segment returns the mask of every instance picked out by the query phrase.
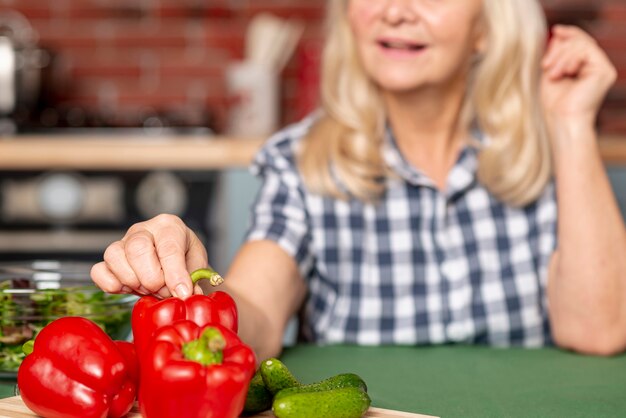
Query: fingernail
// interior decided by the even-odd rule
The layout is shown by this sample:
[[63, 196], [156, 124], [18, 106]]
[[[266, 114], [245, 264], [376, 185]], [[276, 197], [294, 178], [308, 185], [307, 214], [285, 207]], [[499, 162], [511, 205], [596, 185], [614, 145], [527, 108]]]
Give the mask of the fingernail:
[[190, 291], [187, 286], [181, 283], [175, 289], [176, 294], [179, 298], [184, 299], [185, 299], [190, 296]]
[[121, 289], [121, 292], [124, 293], [129, 294], [133, 292], [133, 291], [130, 287], [123, 285]]

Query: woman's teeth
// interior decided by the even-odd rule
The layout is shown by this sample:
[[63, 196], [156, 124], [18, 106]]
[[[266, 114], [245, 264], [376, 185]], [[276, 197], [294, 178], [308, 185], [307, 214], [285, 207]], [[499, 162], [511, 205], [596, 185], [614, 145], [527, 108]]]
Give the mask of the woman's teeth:
[[400, 42], [386, 41], [382, 41], [381, 44], [383, 47], [391, 49], [413, 50], [418, 50], [423, 48], [424, 46], [423, 45], [407, 43]]

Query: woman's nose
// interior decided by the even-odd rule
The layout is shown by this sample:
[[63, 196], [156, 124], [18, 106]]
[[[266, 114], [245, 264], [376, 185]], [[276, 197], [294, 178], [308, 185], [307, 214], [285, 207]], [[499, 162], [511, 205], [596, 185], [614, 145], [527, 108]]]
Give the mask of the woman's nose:
[[413, 3], [413, 0], [387, 0], [386, 3], [383, 16], [385, 20], [388, 24], [395, 25], [402, 23], [412, 23], [416, 21], [418, 16]]

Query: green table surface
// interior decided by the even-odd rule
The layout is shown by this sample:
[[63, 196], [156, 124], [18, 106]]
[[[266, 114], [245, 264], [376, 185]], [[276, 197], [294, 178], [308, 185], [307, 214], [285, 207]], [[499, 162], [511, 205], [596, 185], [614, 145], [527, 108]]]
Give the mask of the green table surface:
[[356, 372], [367, 382], [373, 405], [379, 407], [446, 417], [569, 417], [626, 417], [626, 356], [607, 358], [583, 356], [554, 349], [498, 349], [483, 347], [450, 346], [417, 348], [413, 347], [379, 347], [375, 348], [340, 346], [329, 347], [300, 346], [285, 350], [282, 359], [297, 377], [306, 383], [321, 379], [340, 372]]
[[[343, 372], [356, 372], [367, 382], [373, 406], [445, 417], [569, 417], [626, 417], [626, 355], [609, 358], [585, 356], [553, 349], [501, 349], [475, 346], [411, 347], [372, 347], [299, 345], [285, 350], [281, 358], [303, 383], [309, 383]], [[13, 396], [13, 383], [5, 381], [0, 387], [0, 397]]]
[[14, 396], [15, 384], [9, 380], [5, 379], [4, 379], [0, 381], [0, 398], [5, 398], [7, 397]]

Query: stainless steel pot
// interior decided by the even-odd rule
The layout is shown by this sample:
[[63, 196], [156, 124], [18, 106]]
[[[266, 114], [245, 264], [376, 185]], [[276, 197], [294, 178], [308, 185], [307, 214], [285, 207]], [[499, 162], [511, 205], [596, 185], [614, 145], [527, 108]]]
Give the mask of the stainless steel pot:
[[0, 36], [0, 115], [8, 115], [12, 113], [15, 108], [16, 102], [15, 82], [16, 56], [13, 43], [7, 36]]
[[0, 117], [10, 117], [18, 111], [25, 112], [32, 112], [38, 103], [42, 85], [42, 70], [50, 64], [50, 54], [37, 46], [38, 36], [26, 18], [21, 14], [15, 11], [7, 11], [0, 14]]

